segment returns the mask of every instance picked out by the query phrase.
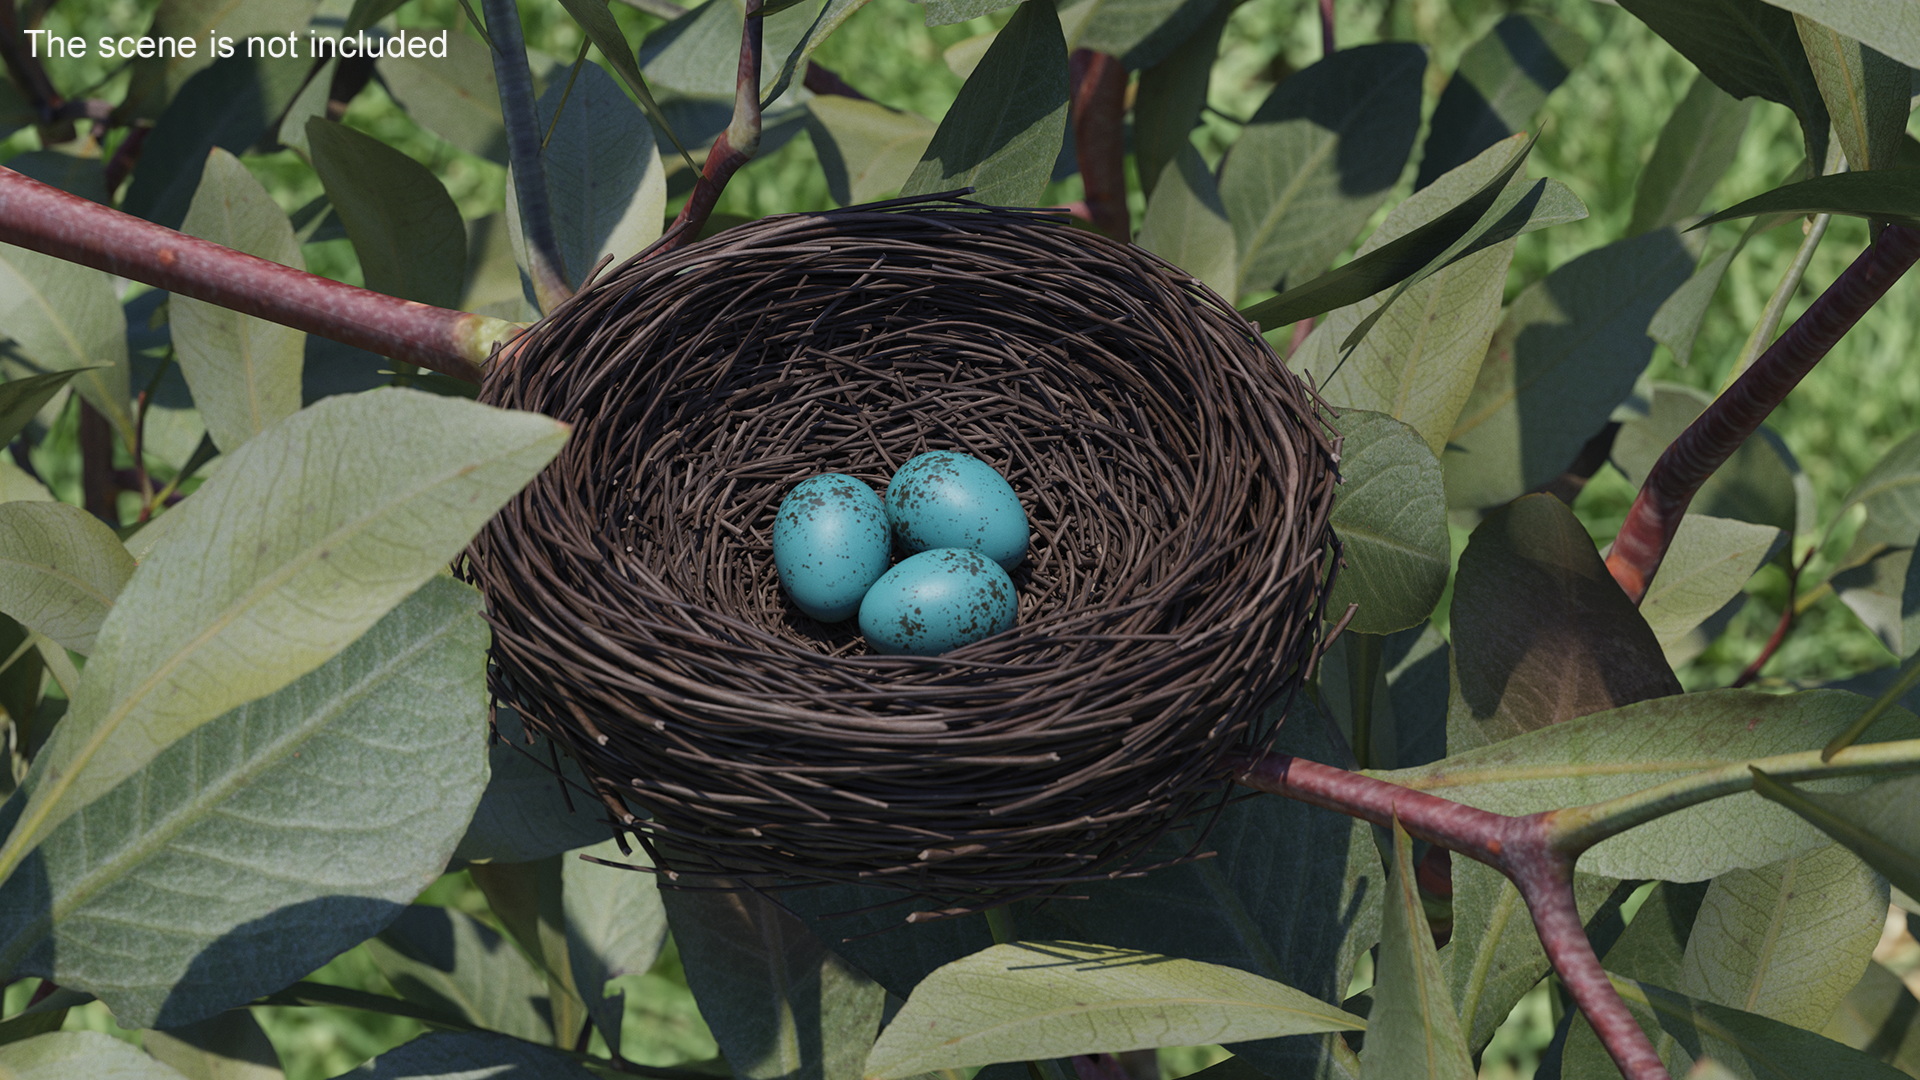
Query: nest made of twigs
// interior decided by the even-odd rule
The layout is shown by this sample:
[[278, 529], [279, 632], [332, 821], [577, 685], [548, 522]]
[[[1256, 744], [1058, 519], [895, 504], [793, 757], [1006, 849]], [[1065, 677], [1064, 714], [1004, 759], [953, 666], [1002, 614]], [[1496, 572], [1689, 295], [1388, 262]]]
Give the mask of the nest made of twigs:
[[[536, 326], [489, 373], [481, 400], [540, 412], [575, 425], [560, 456], [485, 528], [468, 555], [495, 630], [493, 692], [578, 759], [606, 802], [672, 871], [751, 880], [863, 881], [976, 906], [1136, 869], [1171, 825], [1224, 797], [1223, 756], [1271, 737], [1262, 709], [1297, 685], [1310, 658], [1332, 561], [1329, 522], [1338, 458], [1313, 396], [1241, 317], [1189, 275], [1140, 250], [1070, 226], [1060, 216], [947, 201], [916, 200], [759, 220], [682, 249], [643, 253], [601, 278]], [[783, 596], [770, 555], [775, 508], [793, 484], [824, 471], [851, 473], [880, 488], [903, 461], [935, 448], [977, 455], [1010, 479], [1032, 522], [1031, 552], [1014, 573], [1020, 604], [1015, 628], [933, 659], [870, 655], [854, 624], [819, 625]]]

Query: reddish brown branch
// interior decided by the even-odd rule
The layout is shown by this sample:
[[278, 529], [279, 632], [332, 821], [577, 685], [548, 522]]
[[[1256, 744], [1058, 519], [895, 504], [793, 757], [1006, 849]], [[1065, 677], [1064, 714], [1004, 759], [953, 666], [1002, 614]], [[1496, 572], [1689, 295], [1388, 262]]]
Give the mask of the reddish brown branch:
[[1745, 687], [1757, 678], [1763, 667], [1777, 651], [1795, 625], [1798, 605], [1798, 585], [1801, 574], [1819, 548], [1815, 544], [1801, 560], [1789, 566], [1786, 605], [1774, 631], [1758, 655], [1730, 685], [1734, 688]]
[[114, 528], [119, 528], [118, 496], [121, 489], [115, 476], [113, 431], [108, 419], [83, 399], [79, 403], [78, 438], [82, 467], [82, 501], [84, 509]]
[[1572, 869], [1579, 852], [1556, 850], [1548, 828], [1551, 814], [1510, 818], [1330, 766], [1283, 755], [1272, 754], [1244, 762], [1235, 780], [1243, 785], [1386, 826], [1396, 822], [1411, 835], [1491, 865], [1514, 882], [1531, 913], [1548, 958], [1627, 1080], [1669, 1080], [1656, 1051], [1608, 980], [1581, 923], [1572, 887]]
[[1070, 57], [1071, 110], [1076, 156], [1083, 182], [1088, 213], [1097, 230], [1124, 242], [1131, 232], [1124, 168], [1124, 119], [1127, 73], [1120, 59], [1105, 53], [1079, 48]]
[[349, 344], [470, 382], [481, 380], [480, 360], [513, 329], [498, 320], [404, 300], [322, 278], [171, 230], [55, 189], [0, 166], [0, 242], [14, 244]]
[[1703, 483], [1743, 444], [1806, 374], [1920, 257], [1920, 231], [1891, 225], [1775, 342], [1670, 445], [1651, 468], [1606, 561], [1612, 576], [1636, 603], [1642, 599], [1668, 548], [1691, 499]]
[[1323, 56], [1330, 56], [1336, 51], [1335, 22], [1333, 0], [1320, 0], [1319, 7], [1323, 48]]
[[710, 148], [693, 190], [657, 251], [671, 250], [697, 239], [730, 178], [757, 152], [763, 122], [759, 98], [761, 56], [765, 20], [759, 17], [763, 0], [748, 0], [737, 69], [735, 106], [731, 123]]

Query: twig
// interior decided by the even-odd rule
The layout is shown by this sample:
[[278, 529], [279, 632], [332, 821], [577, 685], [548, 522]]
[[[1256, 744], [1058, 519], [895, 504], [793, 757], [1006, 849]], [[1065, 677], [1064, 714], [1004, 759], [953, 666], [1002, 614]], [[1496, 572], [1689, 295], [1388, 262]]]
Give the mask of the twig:
[[543, 311], [550, 311], [573, 292], [555, 234], [542, 156], [542, 134], [515, 0], [482, 0], [504, 121], [518, 211], [536, 300]]
[[470, 382], [481, 381], [481, 364], [493, 349], [519, 332], [517, 324], [404, 300], [322, 278], [171, 230], [50, 187], [0, 166], [0, 240], [342, 342]]
[[1119, 59], [1109, 54], [1079, 48], [1070, 57], [1071, 112], [1076, 156], [1083, 182], [1088, 213], [1096, 228], [1113, 239], [1126, 241], [1131, 231], [1125, 179], [1125, 101], [1127, 74]]
[[79, 405], [78, 438], [82, 461], [82, 500], [84, 509], [112, 527], [118, 528], [120, 524], [117, 504], [120, 487], [115, 479], [113, 461], [113, 429], [107, 418], [84, 399], [77, 399]]
[[1473, 808], [1363, 775], [1284, 755], [1271, 754], [1246, 763], [1235, 779], [1240, 784], [1389, 827], [1396, 820], [1411, 835], [1487, 863], [1513, 881], [1530, 910], [1548, 958], [1627, 1080], [1669, 1080], [1656, 1051], [1605, 975], [1581, 924], [1572, 888], [1572, 869], [1579, 850], [1557, 844], [1551, 814], [1511, 817]]
[[1336, 52], [1335, 23], [1333, 0], [1320, 0], [1319, 8], [1322, 36], [1323, 56], [1330, 56]]
[[761, 58], [765, 20], [759, 17], [763, 0], [746, 0], [746, 13], [738, 63], [734, 112], [728, 128], [715, 140], [706, 157], [702, 172], [675, 222], [655, 251], [671, 250], [697, 239], [731, 176], [757, 153], [762, 124], [759, 96]]
[[1691, 499], [1707, 478], [1736, 451], [1808, 372], [1920, 257], [1920, 231], [1890, 225], [1737, 381], [1722, 394], [1666, 449], [1650, 470], [1606, 561], [1611, 574], [1633, 601], [1638, 604], [1663, 559]]
[[1787, 601], [1775, 629], [1759, 654], [1731, 684], [1732, 688], [1741, 688], [1747, 686], [1757, 678], [1761, 670], [1782, 644], [1795, 624], [1798, 612], [1797, 595], [1798, 583], [1803, 572], [1819, 549], [1817, 544], [1812, 546], [1800, 560], [1789, 564], [1788, 573]]

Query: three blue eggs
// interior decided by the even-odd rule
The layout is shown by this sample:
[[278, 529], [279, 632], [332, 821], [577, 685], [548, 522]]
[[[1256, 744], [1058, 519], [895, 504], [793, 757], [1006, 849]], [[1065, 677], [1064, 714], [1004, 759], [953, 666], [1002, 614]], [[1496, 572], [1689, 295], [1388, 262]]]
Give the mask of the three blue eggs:
[[[933, 451], [908, 460], [891, 478], [884, 499], [856, 477], [834, 473], [808, 478], [787, 494], [777, 511], [772, 540], [775, 566], [783, 588], [801, 611], [820, 622], [840, 622], [858, 613], [860, 627], [876, 653], [932, 656], [1011, 628], [1018, 604], [1009, 571], [1026, 556], [1029, 522], [1010, 483], [983, 460], [950, 451]], [[909, 556], [889, 569], [894, 543]]]

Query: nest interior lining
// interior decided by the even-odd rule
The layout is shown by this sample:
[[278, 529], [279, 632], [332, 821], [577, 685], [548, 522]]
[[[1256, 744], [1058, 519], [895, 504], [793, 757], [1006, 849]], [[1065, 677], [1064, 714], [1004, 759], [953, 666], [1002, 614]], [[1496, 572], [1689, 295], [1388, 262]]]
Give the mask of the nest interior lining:
[[[1152, 257], [1033, 213], [923, 204], [761, 220], [695, 246], [630, 260], [543, 322], [490, 373], [482, 400], [544, 412], [576, 425], [563, 454], [480, 535], [468, 559], [496, 629], [495, 692], [578, 757], [607, 799], [649, 815], [637, 825], [675, 870], [726, 875], [881, 881], [924, 894], [981, 899], [1124, 871], [1172, 824], [1220, 794], [1220, 755], [1265, 739], [1260, 709], [1298, 682], [1324, 594], [1335, 456], [1312, 397], [1243, 321], [1187, 276]], [[793, 484], [824, 471], [852, 473], [879, 489], [907, 458], [934, 448], [970, 452], [1007, 475], [1029, 516], [1033, 544], [1013, 576], [1021, 599], [1015, 629], [933, 659], [871, 656], [853, 625], [824, 626], [796, 612], [777, 585], [769, 540], [776, 506]]]

